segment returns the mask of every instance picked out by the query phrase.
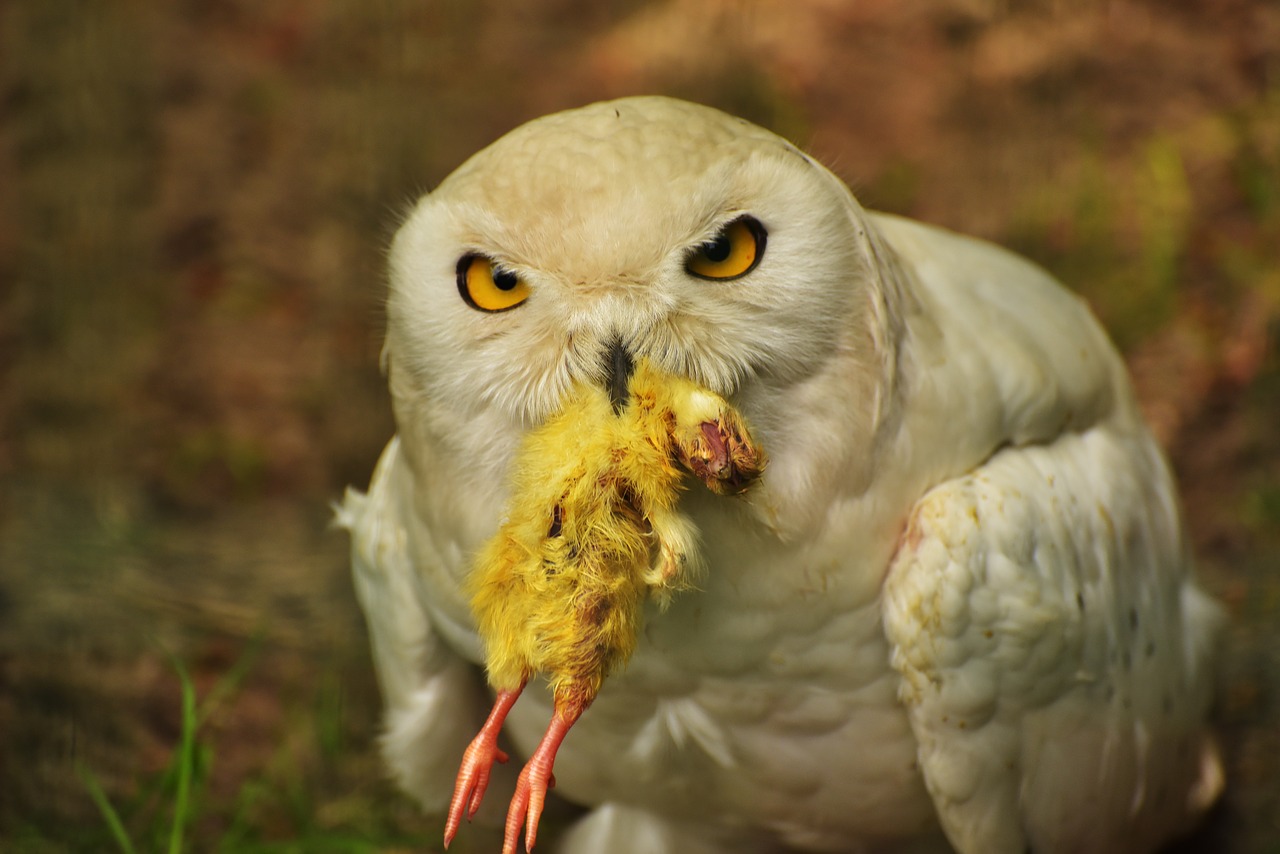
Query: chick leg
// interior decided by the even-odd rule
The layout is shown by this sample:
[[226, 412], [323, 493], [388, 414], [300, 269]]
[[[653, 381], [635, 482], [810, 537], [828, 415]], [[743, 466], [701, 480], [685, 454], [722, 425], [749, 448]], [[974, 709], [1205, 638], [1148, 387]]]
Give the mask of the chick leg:
[[553, 766], [556, 754], [567, 733], [584, 711], [585, 706], [577, 702], [563, 702], [557, 697], [553, 717], [540, 743], [519, 775], [515, 793], [510, 804], [505, 827], [503, 854], [516, 854], [522, 822], [525, 830], [525, 852], [532, 851], [536, 838], [539, 819], [544, 806], [547, 790], [554, 786]]
[[486, 721], [466, 750], [458, 773], [444, 831], [444, 848], [448, 848], [460, 826], [464, 811], [468, 820], [474, 817], [480, 805], [489, 782], [492, 765], [495, 761], [505, 763], [509, 756], [497, 747], [497, 737], [509, 712], [525, 687], [523, 681], [517, 689], [499, 692], [494, 705]]

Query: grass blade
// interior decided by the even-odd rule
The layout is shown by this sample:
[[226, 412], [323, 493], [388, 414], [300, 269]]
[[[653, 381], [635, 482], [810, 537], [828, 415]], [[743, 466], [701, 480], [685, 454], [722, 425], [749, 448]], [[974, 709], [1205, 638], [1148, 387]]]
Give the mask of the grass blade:
[[99, 809], [115, 840], [124, 854], [136, 854], [136, 850], [122, 822], [118, 813], [102, 789], [94, 775], [85, 767], [77, 763], [76, 772], [89, 792], [90, 796]]
[[225, 674], [213, 685], [199, 705], [197, 712], [197, 721], [199, 726], [203, 726], [218, 707], [230, 697], [237, 693], [255, 663], [264, 645], [265, 631], [260, 628], [251, 639], [247, 649], [237, 660], [229, 671]]
[[182, 854], [185, 828], [188, 822], [190, 794], [195, 758], [196, 737], [198, 725], [194, 685], [184, 665], [174, 656], [172, 661], [181, 681], [182, 693], [182, 727], [177, 769], [178, 775], [169, 845], [169, 854]]

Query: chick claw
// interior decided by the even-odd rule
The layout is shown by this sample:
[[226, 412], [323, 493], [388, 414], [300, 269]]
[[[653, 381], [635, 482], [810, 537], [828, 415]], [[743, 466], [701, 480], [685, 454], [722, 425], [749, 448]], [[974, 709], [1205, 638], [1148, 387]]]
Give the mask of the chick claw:
[[481, 733], [468, 747], [462, 762], [449, 810], [444, 837], [444, 845], [448, 847], [459, 828], [464, 811], [468, 821], [473, 819], [480, 806], [489, 783], [493, 762], [506, 763], [510, 757], [496, 746], [496, 738]]
[[506, 763], [509, 755], [497, 747], [497, 738], [507, 715], [523, 689], [522, 685], [515, 690], [499, 692], [492, 710], [481, 730], [466, 749], [457, 777], [444, 832], [444, 848], [448, 848], [459, 829], [464, 813], [469, 822], [474, 817], [480, 806], [489, 783], [493, 762]]
[[554, 775], [550, 773], [550, 763], [537, 763], [531, 760], [521, 772], [509, 809], [504, 834], [503, 854], [515, 854], [522, 823], [525, 831], [526, 852], [531, 852], [536, 840], [539, 819], [544, 807], [547, 789], [555, 787]]
[[510, 804], [505, 825], [503, 854], [516, 854], [522, 823], [524, 827], [526, 852], [531, 852], [536, 840], [538, 825], [545, 801], [547, 790], [556, 784], [552, 770], [557, 752], [566, 735], [586, 707], [578, 703], [563, 703], [557, 700], [555, 713], [541, 742], [519, 775], [515, 793]]

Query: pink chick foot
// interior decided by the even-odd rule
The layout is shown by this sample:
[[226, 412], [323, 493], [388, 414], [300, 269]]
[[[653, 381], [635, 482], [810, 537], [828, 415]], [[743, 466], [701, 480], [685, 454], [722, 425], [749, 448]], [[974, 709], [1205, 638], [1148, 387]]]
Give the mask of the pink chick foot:
[[505, 828], [503, 854], [516, 854], [522, 824], [525, 836], [525, 852], [531, 852], [536, 840], [538, 825], [545, 802], [547, 790], [555, 785], [552, 770], [556, 754], [567, 733], [581, 714], [583, 708], [566, 708], [557, 701], [555, 714], [541, 742], [519, 775], [516, 790], [509, 807]]
[[444, 832], [444, 848], [448, 848], [459, 829], [464, 813], [468, 821], [473, 818], [480, 806], [489, 782], [493, 762], [505, 763], [509, 756], [497, 746], [497, 737], [509, 712], [523, 689], [523, 684], [515, 690], [499, 692], [494, 705], [484, 725], [465, 751], [457, 777]]

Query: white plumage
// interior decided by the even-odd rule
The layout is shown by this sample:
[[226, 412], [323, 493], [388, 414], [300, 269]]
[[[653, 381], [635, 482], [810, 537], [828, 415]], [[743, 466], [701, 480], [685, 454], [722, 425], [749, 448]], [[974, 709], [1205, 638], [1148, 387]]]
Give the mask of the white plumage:
[[[574, 380], [604, 381], [604, 356], [614, 342], [668, 372], [686, 376], [734, 402], [771, 460], [762, 480], [742, 499], [689, 489], [681, 506], [699, 529], [706, 569], [699, 588], [648, 614], [637, 652], [570, 732], [555, 764], [558, 793], [595, 809], [561, 841], [569, 852], [958, 850], [964, 852], [1145, 852], [1190, 826], [1223, 785], [1207, 720], [1219, 610], [1195, 585], [1171, 474], [1138, 414], [1122, 363], [1086, 307], [1036, 267], [996, 247], [897, 218], [866, 213], [833, 175], [775, 134], [707, 108], [663, 98], [630, 98], [545, 117], [517, 129], [472, 158], [416, 206], [393, 244], [386, 358], [399, 432], [384, 452], [367, 495], [349, 492], [339, 517], [352, 532], [356, 582], [387, 707], [386, 756], [400, 783], [433, 812], [448, 803], [459, 758], [487, 711], [482, 650], [462, 587], [473, 555], [502, 522], [512, 458], [525, 432], [550, 416]], [[768, 235], [754, 269], [722, 282], [689, 274], [689, 257], [746, 216]], [[465, 260], [477, 256], [524, 289], [515, 307], [487, 312], [459, 290]], [[529, 753], [552, 713], [545, 691], [530, 689], [507, 721], [517, 751]]]

